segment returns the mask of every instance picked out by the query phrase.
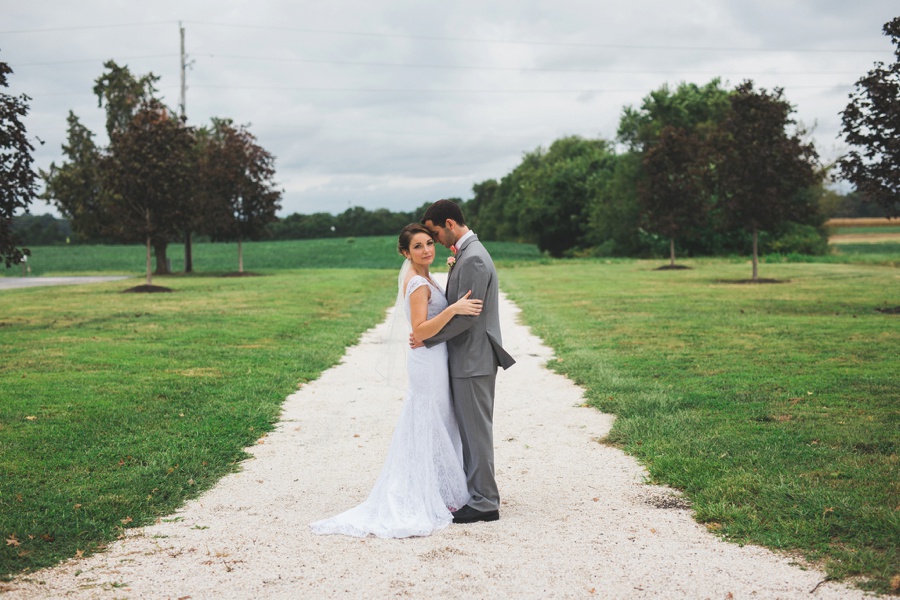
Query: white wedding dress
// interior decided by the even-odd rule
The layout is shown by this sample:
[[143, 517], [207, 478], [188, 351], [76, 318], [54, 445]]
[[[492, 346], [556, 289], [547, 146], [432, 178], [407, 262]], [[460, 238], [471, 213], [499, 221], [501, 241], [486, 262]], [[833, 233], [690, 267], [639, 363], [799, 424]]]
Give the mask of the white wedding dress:
[[[368, 498], [361, 504], [341, 514], [311, 524], [312, 532], [318, 534], [340, 534], [361, 537], [371, 534], [383, 538], [398, 538], [428, 535], [452, 523], [452, 510], [463, 507], [469, 498], [463, 466], [460, 436], [451, 401], [446, 343], [441, 343], [429, 348], [418, 348], [407, 352], [408, 388], [383, 468]], [[428, 306], [428, 319], [433, 318], [448, 306], [443, 290], [432, 282], [416, 274], [410, 281], [405, 292], [405, 308], [408, 321], [410, 293], [424, 285], [432, 287]]]

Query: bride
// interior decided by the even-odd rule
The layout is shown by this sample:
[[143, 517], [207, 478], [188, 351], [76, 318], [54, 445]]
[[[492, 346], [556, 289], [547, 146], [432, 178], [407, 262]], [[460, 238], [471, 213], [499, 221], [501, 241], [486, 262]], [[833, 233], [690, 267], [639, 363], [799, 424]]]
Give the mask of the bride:
[[[429, 348], [422, 347], [409, 351], [407, 356], [408, 386], [401, 413], [392, 438], [385, 464], [368, 498], [361, 504], [341, 514], [311, 524], [312, 532], [318, 534], [342, 534], [361, 537], [371, 534], [385, 539], [428, 535], [447, 526], [452, 520], [452, 511], [465, 505], [469, 497], [463, 466], [460, 437], [451, 401], [446, 343], [441, 343]], [[435, 243], [430, 230], [419, 224], [409, 224], [399, 234], [398, 251], [406, 258], [398, 280], [398, 309], [402, 303], [416, 339], [427, 339], [437, 333], [455, 315], [480, 315], [483, 301], [469, 298], [471, 291], [449, 307], [443, 289], [430, 277], [429, 268], [435, 258]]]

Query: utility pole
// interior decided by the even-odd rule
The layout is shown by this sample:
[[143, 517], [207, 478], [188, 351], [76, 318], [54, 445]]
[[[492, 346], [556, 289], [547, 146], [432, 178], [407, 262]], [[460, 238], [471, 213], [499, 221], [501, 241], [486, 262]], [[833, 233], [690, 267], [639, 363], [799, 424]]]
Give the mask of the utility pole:
[[[185, 45], [185, 29], [179, 20], [180, 42], [180, 113], [182, 122], [186, 124], [186, 70], [187, 66], [186, 62]], [[185, 256], [184, 260], [185, 264], [184, 268], [186, 273], [192, 272], [192, 235], [190, 223], [185, 226], [185, 233], [184, 248]]]

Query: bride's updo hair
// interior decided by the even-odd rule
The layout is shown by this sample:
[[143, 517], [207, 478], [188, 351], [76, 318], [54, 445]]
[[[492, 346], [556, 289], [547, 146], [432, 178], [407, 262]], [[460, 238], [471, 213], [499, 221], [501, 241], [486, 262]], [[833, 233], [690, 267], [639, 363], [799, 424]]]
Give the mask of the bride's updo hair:
[[411, 240], [412, 240], [413, 236], [419, 233], [423, 233], [434, 239], [433, 233], [423, 225], [418, 223], [412, 223], [405, 226], [400, 232], [398, 240], [398, 252], [405, 257], [404, 252], [409, 252]]

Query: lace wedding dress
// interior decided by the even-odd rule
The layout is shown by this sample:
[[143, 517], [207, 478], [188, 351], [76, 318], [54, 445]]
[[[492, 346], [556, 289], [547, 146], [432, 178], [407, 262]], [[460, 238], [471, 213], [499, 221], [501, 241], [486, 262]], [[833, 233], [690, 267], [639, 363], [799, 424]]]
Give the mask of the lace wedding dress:
[[[418, 348], [407, 353], [408, 388], [384, 466], [368, 498], [361, 504], [341, 514], [311, 524], [312, 532], [318, 534], [342, 534], [359, 537], [371, 534], [384, 538], [398, 538], [428, 535], [447, 526], [453, 520], [451, 511], [464, 506], [468, 499], [466, 479], [464, 474], [459, 431], [451, 402], [446, 344], [442, 343], [430, 348]], [[423, 285], [432, 287], [428, 306], [428, 319], [432, 318], [446, 308], [448, 304], [443, 291], [431, 281], [417, 275], [410, 280], [405, 293], [405, 308], [408, 321], [410, 294]]]

